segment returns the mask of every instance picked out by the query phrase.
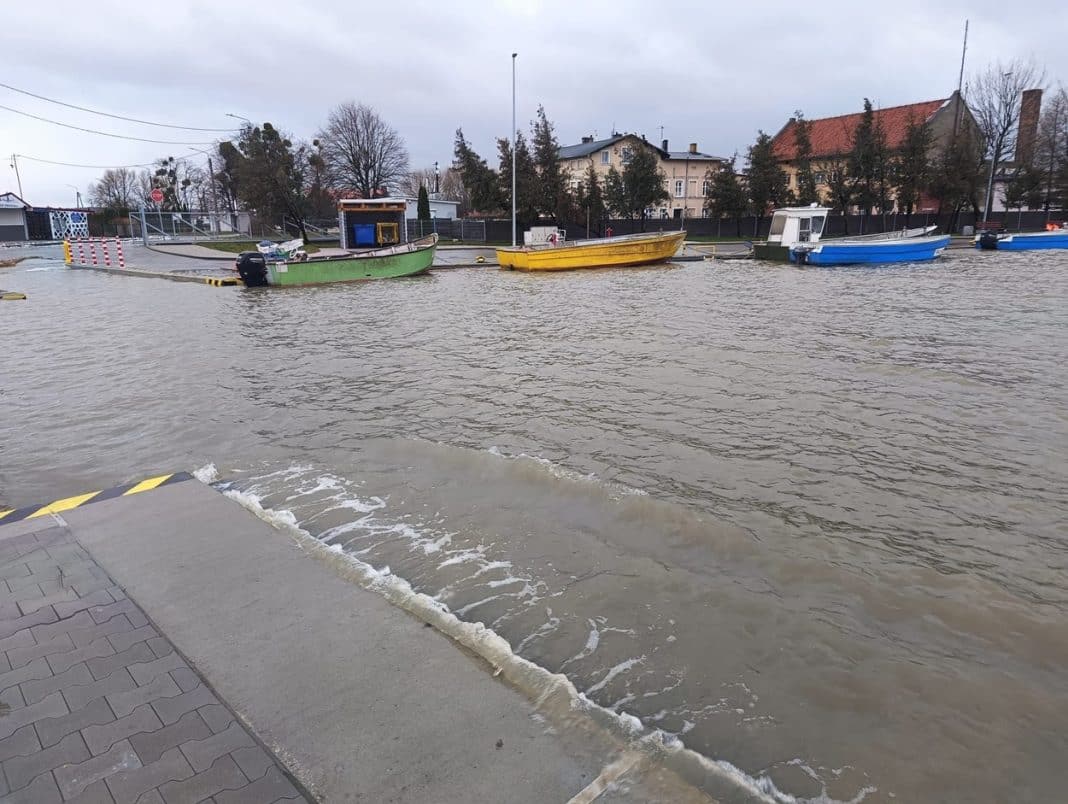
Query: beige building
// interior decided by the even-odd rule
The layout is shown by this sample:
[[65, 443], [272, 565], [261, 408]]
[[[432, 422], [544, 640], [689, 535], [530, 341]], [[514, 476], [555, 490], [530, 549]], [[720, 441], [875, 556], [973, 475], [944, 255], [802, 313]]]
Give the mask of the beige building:
[[602, 183], [612, 167], [621, 173], [637, 148], [645, 148], [653, 151], [658, 157], [661, 171], [665, 174], [665, 188], [670, 200], [646, 211], [649, 217], [667, 219], [685, 217], [702, 217], [704, 202], [709, 190], [708, 171], [717, 169], [727, 160], [698, 151], [696, 143], [690, 143], [688, 151], [669, 151], [667, 139], [658, 147], [635, 134], [614, 134], [611, 138], [596, 140], [591, 136], [583, 137], [581, 143], [560, 148], [559, 155], [561, 165], [568, 175], [570, 189], [575, 190], [583, 181], [588, 169], [592, 165]]

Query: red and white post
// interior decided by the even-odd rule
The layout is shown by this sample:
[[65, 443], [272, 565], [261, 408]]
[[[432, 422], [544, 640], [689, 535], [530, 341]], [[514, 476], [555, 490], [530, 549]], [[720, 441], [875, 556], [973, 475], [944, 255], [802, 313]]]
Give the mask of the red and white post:
[[109, 244], [103, 236], [100, 240], [101, 249], [103, 256], [104, 267], [111, 267], [110, 252]]
[[84, 244], [84, 238], [78, 238], [77, 242], [78, 252], [78, 262], [81, 266], [86, 264]]
[[120, 237], [116, 236], [115, 240], [116, 246], [118, 267], [121, 269], [125, 268], [124, 256], [122, 244]]
[[90, 256], [90, 264], [93, 266], [97, 266], [98, 262], [94, 239], [90, 237], [88, 240], [88, 244]]

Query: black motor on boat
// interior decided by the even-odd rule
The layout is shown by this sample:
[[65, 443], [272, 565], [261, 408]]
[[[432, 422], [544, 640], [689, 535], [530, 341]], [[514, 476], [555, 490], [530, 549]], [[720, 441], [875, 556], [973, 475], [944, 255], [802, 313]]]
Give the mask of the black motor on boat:
[[246, 251], [240, 253], [236, 261], [237, 271], [247, 287], [264, 287], [268, 285], [267, 268], [264, 255], [257, 251]]
[[996, 232], [990, 231], [985, 231], [980, 234], [979, 241], [979, 248], [982, 250], [998, 250], [998, 236]]

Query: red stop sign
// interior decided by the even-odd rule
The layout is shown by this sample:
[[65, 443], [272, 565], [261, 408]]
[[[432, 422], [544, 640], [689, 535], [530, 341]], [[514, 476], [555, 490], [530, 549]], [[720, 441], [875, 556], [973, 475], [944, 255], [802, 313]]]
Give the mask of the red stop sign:
[[159, 204], [164, 200], [164, 195], [163, 191], [159, 188], [153, 188], [150, 193], [149, 196], [152, 202]]

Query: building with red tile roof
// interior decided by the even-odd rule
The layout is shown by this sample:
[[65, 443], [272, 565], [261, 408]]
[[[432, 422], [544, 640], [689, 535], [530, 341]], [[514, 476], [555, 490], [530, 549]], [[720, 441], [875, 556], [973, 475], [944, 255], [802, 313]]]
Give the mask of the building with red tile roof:
[[[883, 129], [888, 147], [892, 151], [902, 147], [910, 124], [925, 123], [931, 132], [931, 153], [941, 150], [961, 125], [975, 125], [970, 111], [956, 91], [950, 97], [874, 110], [874, 124]], [[853, 147], [854, 133], [863, 116], [863, 111], [845, 115], [810, 120], [811, 162], [816, 178], [818, 192], [825, 199], [828, 193], [827, 174], [848, 157]], [[773, 138], [773, 149], [789, 178], [789, 186], [794, 191], [797, 187], [797, 171], [796, 118], [791, 118]]]

